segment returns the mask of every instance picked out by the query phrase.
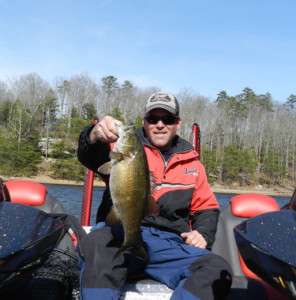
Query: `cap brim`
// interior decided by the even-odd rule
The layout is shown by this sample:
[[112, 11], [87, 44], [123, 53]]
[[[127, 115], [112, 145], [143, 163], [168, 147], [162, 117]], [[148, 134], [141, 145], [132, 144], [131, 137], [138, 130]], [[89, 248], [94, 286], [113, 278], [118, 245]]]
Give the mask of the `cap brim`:
[[176, 110], [173, 108], [165, 105], [157, 104], [158, 105], [153, 105], [146, 109], [145, 112], [147, 113], [154, 109], [157, 109], [158, 108], [166, 110], [174, 115], [176, 115]]

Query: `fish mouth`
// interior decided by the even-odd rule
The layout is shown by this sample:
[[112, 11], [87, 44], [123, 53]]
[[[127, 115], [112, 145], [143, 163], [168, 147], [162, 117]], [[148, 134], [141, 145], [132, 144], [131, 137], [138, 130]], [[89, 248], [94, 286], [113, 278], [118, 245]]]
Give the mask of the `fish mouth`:
[[121, 125], [115, 124], [115, 126], [119, 134], [119, 136], [125, 136], [127, 134], [133, 134], [135, 131], [135, 126], [133, 124], [125, 125]]

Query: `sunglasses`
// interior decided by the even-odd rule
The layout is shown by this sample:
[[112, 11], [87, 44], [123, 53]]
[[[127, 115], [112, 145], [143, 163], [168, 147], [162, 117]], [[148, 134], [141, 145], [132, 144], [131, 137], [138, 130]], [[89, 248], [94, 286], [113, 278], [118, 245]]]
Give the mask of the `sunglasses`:
[[162, 117], [151, 115], [147, 115], [145, 118], [146, 121], [150, 124], [156, 124], [160, 121], [162, 121], [163, 124], [167, 125], [171, 125], [176, 123], [179, 118], [175, 116], [171, 115], [161, 116]]

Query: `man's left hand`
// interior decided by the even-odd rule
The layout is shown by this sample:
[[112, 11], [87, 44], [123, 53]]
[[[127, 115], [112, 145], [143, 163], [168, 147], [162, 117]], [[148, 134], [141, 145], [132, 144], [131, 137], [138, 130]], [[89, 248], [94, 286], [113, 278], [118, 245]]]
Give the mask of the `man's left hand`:
[[207, 243], [203, 236], [196, 230], [193, 230], [193, 231], [181, 233], [180, 237], [181, 236], [182, 237], [186, 244], [201, 248], [205, 249], [207, 245]]

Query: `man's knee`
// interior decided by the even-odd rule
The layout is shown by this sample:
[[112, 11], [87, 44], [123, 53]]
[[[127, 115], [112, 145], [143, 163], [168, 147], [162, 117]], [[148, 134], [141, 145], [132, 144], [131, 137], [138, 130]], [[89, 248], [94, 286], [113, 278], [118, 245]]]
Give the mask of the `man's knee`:
[[[120, 290], [124, 284], [127, 272], [124, 262], [124, 256], [122, 255], [114, 258], [119, 248], [118, 241], [114, 237], [114, 232], [109, 226], [104, 228], [100, 228], [90, 232], [83, 242], [82, 249], [81, 274], [81, 285], [85, 288], [109, 288], [115, 290]], [[117, 272], [113, 272], [115, 268]]]
[[183, 288], [187, 290], [201, 299], [223, 299], [228, 292], [230, 288], [232, 281], [232, 271], [230, 265], [221, 257], [217, 255], [211, 253], [202, 257], [198, 259], [190, 265], [189, 269], [192, 274], [190, 278], [188, 278], [184, 284]]

